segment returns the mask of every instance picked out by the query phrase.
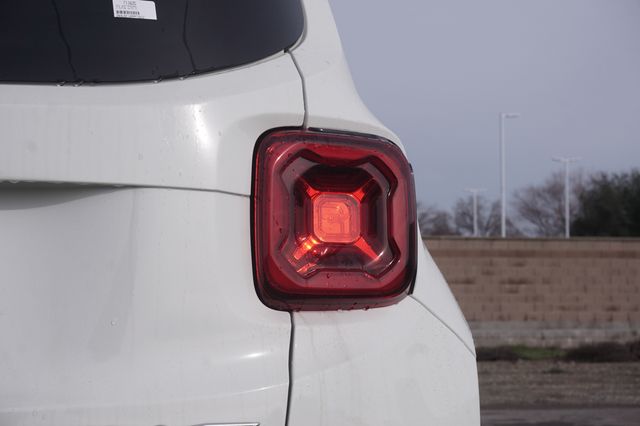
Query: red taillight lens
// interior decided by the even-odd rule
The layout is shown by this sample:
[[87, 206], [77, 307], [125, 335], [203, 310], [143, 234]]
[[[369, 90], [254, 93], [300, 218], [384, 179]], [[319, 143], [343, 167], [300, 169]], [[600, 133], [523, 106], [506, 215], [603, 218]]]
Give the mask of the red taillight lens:
[[256, 285], [260, 298], [267, 306], [282, 310], [315, 310], [368, 308], [396, 303], [407, 294], [415, 276], [417, 235], [416, 230], [415, 196], [411, 168], [400, 149], [388, 140], [370, 136], [298, 130], [280, 130], [266, 134], [256, 148], [253, 195], [253, 233]]

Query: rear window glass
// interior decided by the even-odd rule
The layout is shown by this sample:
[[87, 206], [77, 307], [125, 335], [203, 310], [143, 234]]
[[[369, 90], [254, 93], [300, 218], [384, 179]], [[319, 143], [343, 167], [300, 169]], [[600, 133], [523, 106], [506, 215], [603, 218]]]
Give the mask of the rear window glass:
[[0, 82], [85, 82], [89, 83], [149, 81], [188, 76], [238, 66], [259, 60], [283, 50], [294, 44], [302, 34], [304, 22], [301, 0], [29, 0], [0, 0]]

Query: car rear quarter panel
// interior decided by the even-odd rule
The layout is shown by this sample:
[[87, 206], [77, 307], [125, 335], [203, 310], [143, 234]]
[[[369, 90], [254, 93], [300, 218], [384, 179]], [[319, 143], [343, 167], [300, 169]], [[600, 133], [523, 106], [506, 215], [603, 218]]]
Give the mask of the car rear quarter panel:
[[[368, 425], [425, 424], [443, 426], [474, 426], [480, 425], [478, 385], [473, 341], [464, 317], [440, 272], [424, 247], [418, 247], [418, 270], [413, 294], [394, 306], [366, 311], [331, 312], [302, 312], [293, 314], [294, 326], [291, 396], [289, 425]], [[360, 99], [352, 81], [328, 1], [324, 0], [303, 0], [307, 21], [305, 37], [291, 52], [303, 77], [306, 97], [305, 125], [312, 128], [322, 128], [373, 134], [388, 138], [402, 147], [400, 140], [372, 115]]]
[[446, 326], [411, 297], [394, 306], [366, 311], [334, 312], [307, 312], [294, 314], [295, 329], [292, 371], [293, 375], [289, 425], [329, 426], [425, 424], [443, 426], [463, 426], [480, 425], [475, 357]]

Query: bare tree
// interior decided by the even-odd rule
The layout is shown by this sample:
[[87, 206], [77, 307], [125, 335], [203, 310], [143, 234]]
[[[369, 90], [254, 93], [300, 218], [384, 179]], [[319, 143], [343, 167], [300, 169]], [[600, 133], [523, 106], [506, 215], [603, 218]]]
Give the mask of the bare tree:
[[[491, 201], [479, 195], [477, 208], [478, 236], [495, 236], [500, 234], [500, 206], [498, 201]], [[453, 209], [453, 217], [456, 230], [458, 234], [465, 235], [473, 235], [473, 198], [471, 196], [458, 199]]]
[[[515, 200], [513, 204], [519, 220], [524, 224], [525, 231], [529, 234], [547, 237], [564, 235], [564, 180], [562, 172], [555, 172], [541, 184], [528, 186], [515, 192]], [[575, 172], [571, 178], [571, 216], [574, 217], [579, 208], [579, 194], [584, 186], [581, 172]]]
[[422, 236], [436, 236], [457, 235], [456, 230], [452, 224], [453, 222], [451, 214], [434, 206], [424, 206], [418, 205], [418, 221]]

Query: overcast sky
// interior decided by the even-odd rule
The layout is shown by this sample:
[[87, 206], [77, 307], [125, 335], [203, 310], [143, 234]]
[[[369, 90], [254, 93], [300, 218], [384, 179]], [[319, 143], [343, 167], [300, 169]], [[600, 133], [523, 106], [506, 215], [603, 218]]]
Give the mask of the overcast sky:
[[498, 116], [501, 111], [522, 113], [521, 118], [507, 121], [508, 186], [510, 190], [540, 181], [559, 166], [551, 161], [551, 156], [581, 156], [580, 166], [587, 170], [621, 171], [640, 166], [640, 0], [331, 0], [332, 6], [358, 91], [372, 111], [403, 140], [415, 170], [419, 202], [449, 207], [470, 186], [487, 188], [489, 197], [499, 197]]

